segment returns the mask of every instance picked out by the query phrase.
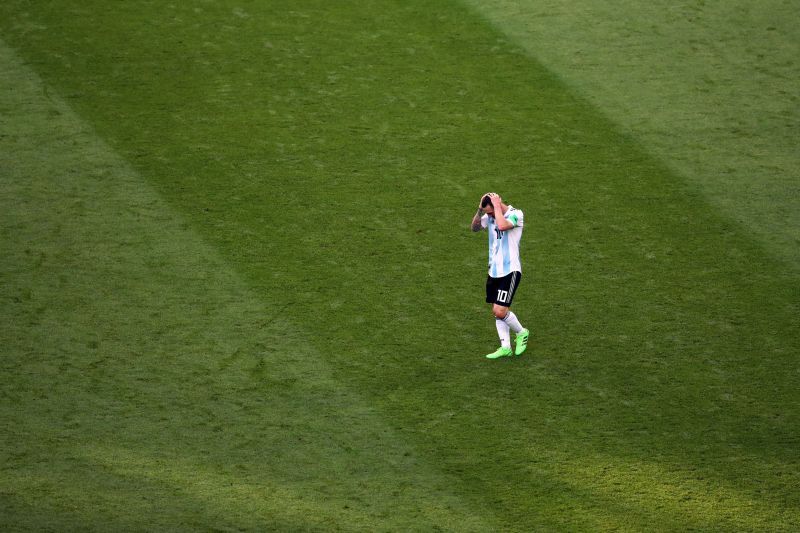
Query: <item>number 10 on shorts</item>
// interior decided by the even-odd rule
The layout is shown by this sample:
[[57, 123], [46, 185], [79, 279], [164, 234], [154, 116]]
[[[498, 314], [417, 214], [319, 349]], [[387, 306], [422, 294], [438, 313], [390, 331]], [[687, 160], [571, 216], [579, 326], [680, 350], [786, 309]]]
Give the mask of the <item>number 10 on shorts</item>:
[[498, 302], [502, 302], [504, 303], [508, 301], [508, 298], [509, 294], [507, 290], [498, 290], [497, 293], [497, 300]]

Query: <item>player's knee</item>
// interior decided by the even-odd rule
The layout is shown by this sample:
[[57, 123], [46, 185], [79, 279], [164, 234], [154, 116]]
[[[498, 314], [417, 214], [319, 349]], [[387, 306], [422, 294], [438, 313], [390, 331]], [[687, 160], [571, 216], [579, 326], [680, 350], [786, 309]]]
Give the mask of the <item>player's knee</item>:
[[493, 312], [494, 316], [498, 319], [503, 319], [507, 316], [508, 312], [508, 308], [506, 307], [500, 306], [495, 304], [493, 307]]

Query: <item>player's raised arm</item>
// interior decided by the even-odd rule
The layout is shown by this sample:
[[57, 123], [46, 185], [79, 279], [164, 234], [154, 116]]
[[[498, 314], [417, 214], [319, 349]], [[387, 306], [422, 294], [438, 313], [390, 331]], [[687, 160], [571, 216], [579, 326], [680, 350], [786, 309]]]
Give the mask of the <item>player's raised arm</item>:
[[501, 197], [495, 193], [489, 193], [489, 198], [493, 207], [493, 214], [497, 228], [501, 231], [505, 231], [513, 228], [514, 224], [506, 219], [504, 211]]
[[473, 217], [471, 224], [471, 230], [476, 233], [482, 229], [481, 219], [483, 215], [483, 211], [479, 208]]
[[478, 209], [473, 218], [471, 222], [471, 230], [476, 233], [482, 229], [481, 218], [485, 213], [483, 209], [487, 203], [487, 198], [488, 194], [484, 194], [479, 202]]

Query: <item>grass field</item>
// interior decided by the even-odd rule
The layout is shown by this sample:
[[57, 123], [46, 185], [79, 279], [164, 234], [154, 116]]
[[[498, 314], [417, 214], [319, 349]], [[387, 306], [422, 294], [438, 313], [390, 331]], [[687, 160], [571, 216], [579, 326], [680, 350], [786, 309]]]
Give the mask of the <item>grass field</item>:
[[793, 0], [645, 2], [628, 0], [490, 0], [467, 0], [571, 87], [644, 145], [649, 152], [700, 190], [717, 211], [737, 223], [778, 257], [797, 268], [800, 263], [800, 199], [797, 138], [800, 121], [800, 96], [797, 85], [800, 74], [800, 29], [796, 23], [800, 8]]
[[[185, 3], [6, 0], [0, 8], [0, 529], [11, 531], [127, 530], [560, 531], [793, 531], [800, 528], [800, 266], [798, 262], [797, 35], [790, 2], [778, 2], [765, 45], [761, 17], [747, 17], [740, 2], [724, 17], [722, 3], [682, 2], [702, 23], [691, 34], [702, 50], [725, 34], [742, 76], [727, 76], [725, 57], [711, 63], [703, 86], [686, 74], [703, 70], [702, 54], [657, 52], [689, 30], [671, 11], [630, 7], [622, 17], [599, 0], [572, 11], [548, 1], [548, 19], [529, 1], [453, 2], [198, 1]], [[525, 276], [513, 309], [534, 335], [525, 357], [494, 362], [483, 358], [498, 342], [483, 296], [486, 238], [467, 229], [478, 198], [494, 189], [527, 214], [522, 249]], [[627, 27], [625, 39], [599, 47], [585, 64], [571, 60], [569, 42], [600, 42]], [[731, 129], [742, 94], [756, 94], [747, 117], [763, 116]], [[667, 84], [645, 83], [672, 61], [687, 68]], [[708, 129], [687, 126], [686, 117], [703, 110]], [[631, 110], [618, 90], [630, 76]], [[769, 69], [757, 60], [769, 48]]]

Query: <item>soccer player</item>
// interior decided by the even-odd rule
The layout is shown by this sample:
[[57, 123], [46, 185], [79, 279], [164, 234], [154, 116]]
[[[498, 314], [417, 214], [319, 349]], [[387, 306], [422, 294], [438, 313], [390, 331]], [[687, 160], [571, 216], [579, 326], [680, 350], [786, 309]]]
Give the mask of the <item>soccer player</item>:
[[[489, 256], [489, 270], [486, 285], [486, 302], [491, 304], [501, 345], [496, 351], [485, 356], [490, 359], [514, 355], [520, 356], [526, 349], [529, 333], [528, 329], [523, 328], [515, 314], [509, 309], [521, 279], [521, 265], [519, 255], [519, 244], [523, 229], [524, 221], [524, 212], [502, 202], [502, 198], [497, 193], [488, 193], [482, 196], [477, 213], [473, 217], [471, 224], [472, 231], [477, 232], [484, 228], [488, 230]], [[511, 349], [510, 331], [515, 332], [515, 349]]]

